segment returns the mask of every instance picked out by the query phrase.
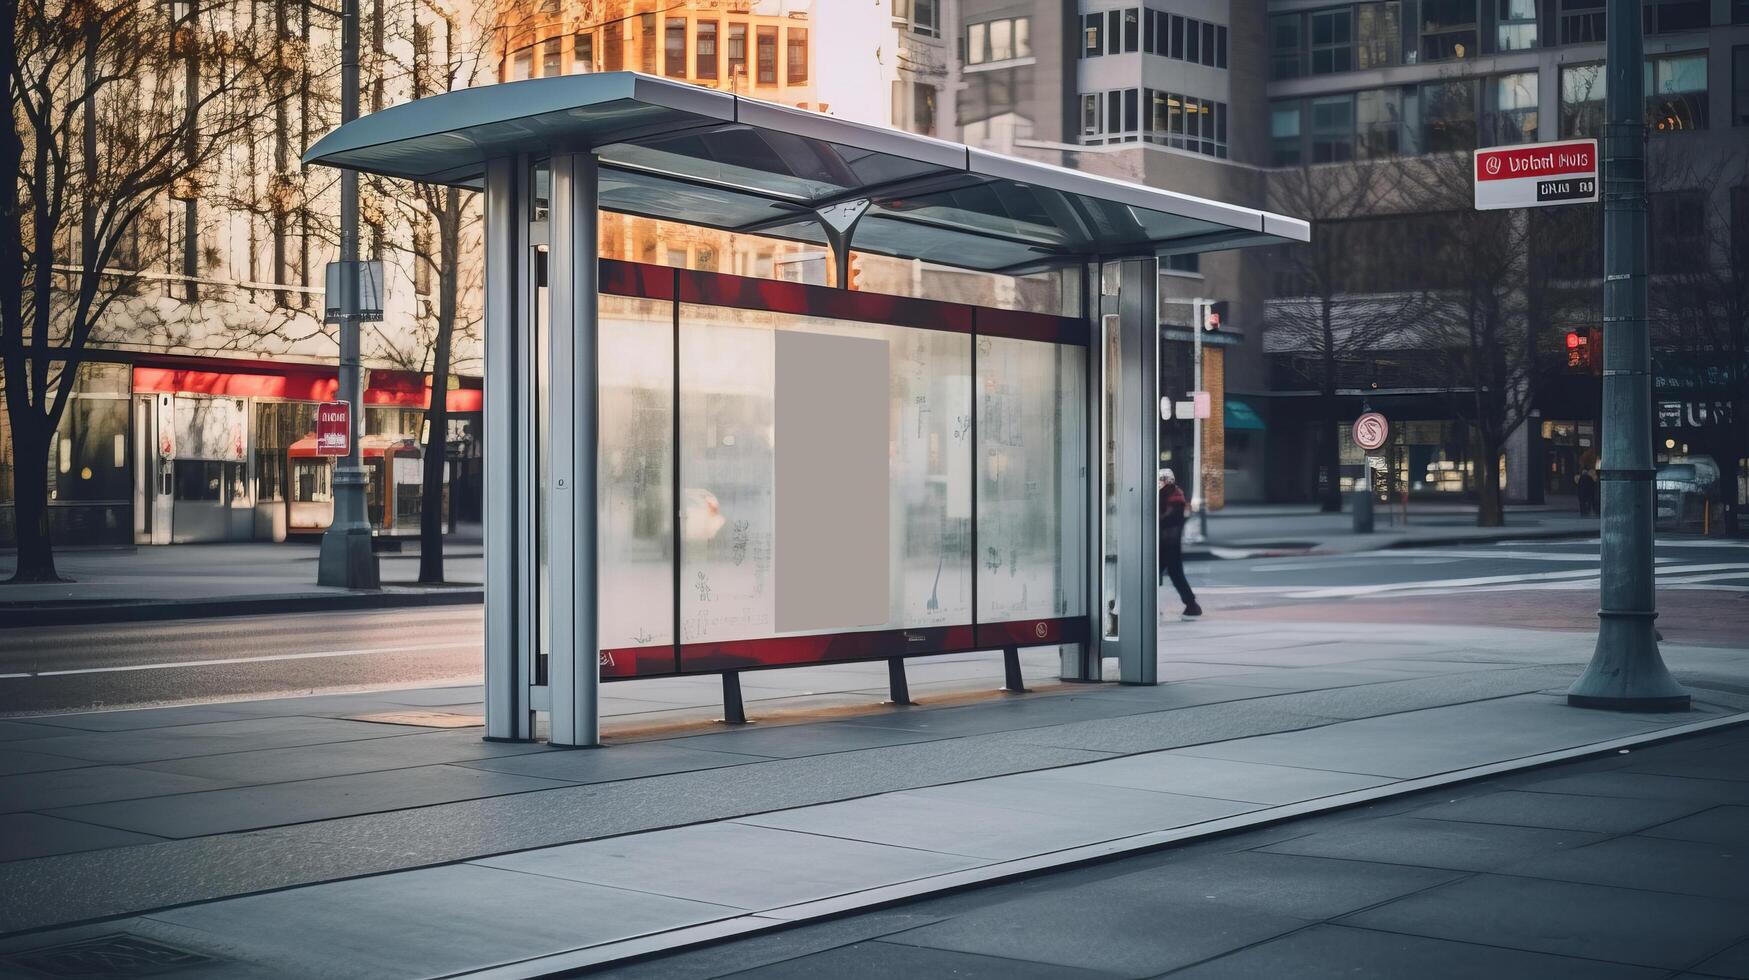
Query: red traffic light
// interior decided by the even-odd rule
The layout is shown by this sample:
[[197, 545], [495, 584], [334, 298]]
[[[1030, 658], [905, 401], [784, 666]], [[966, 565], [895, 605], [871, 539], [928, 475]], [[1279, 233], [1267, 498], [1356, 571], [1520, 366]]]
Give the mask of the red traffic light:
[[1575, 331], [1569, 331], [1566, 335], [1566, 347], [1571, 350], [1580, 346], [1581, 342], [1580, 335]]

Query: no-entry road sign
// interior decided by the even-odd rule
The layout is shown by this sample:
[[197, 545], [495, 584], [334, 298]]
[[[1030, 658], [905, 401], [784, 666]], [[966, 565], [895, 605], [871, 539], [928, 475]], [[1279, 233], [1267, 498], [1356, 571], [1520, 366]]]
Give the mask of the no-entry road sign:
[[1475, 209], [1482, 210], [1546, 206], [1599, 201], [1599, 163], [1596, 139], [1584, 139], [1475, 150]]

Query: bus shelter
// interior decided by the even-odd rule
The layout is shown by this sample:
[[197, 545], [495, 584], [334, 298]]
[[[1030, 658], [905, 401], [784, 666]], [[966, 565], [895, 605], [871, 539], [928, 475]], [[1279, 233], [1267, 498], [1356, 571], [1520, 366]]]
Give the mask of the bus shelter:
[[[1065, 679], [1100, 680], [1102, 658], [1117, 657], [1122, 683], [1156, 682], [1159, 403], [1157, 261], [1162, 256], [1310, 239], [1306, 222], [628, 72], [523, 80], [424, 98], [347, 123], [314, 146], [305, 162], [484, 190], [486, 222], [485, 373], [486, 720], [488, 738], [532, 739], [545, 711], [555, 745], [599, 744], [598, 684], [624, 678], [718, 672], [731, 721], [738, 716], [740, 671], [853, 660], [887, 660], [901, 701], [904, 658], [1058, 645]], [[1082, 271], [1075, 316], [1050, 315], [598, 259], [599, 210], [809, 243], [831, 251], [841, 288], [852, 250], [1008, 275], [1071, 267]]]

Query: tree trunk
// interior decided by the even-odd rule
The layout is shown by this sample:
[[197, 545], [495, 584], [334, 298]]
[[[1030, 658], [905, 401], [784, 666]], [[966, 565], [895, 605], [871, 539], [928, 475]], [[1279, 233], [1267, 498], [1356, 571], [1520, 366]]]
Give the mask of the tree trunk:
[[56, 570], [49, 526], [47, 481], [50, 435], [35, 412], [12, 412], [11, 428], [15, 457], [13, 486], [17, 534], [17, 564], [11, 583], [34, 583], [62, 581]]
[[437, 332], [434, 341], [431, 393], [426, 416], [428, 434], [424, 458], [420, 537], [421, 541], [419, 579], [420, 584], [436, 584], [444, 581], [443, 543], [444, 522], [443, 491], [447, 451], [447, 389], [450, 370], [453, 331], [457, 313], [457, 267], [460, 250], [461, 203], [459, 190], [448, 188], [442, 192], [443, 208], [438, 220], [439, 247]]
[[1499, 527], [1504, 525], [1504, 520], [1501, 491], [1499, 484], [1500, 470], [1499, 462], [1500, 440], [1483, 435], [1480, 439], [1481, 445], [1480, 458], [1478, 462], [1479, 477], [1477, 527]]

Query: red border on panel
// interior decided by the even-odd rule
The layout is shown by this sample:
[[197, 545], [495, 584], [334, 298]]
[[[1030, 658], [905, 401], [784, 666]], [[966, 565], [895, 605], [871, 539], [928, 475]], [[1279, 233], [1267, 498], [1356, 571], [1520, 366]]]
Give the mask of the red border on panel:
[[993, 336], [1075, 346], [1088, 346], [1088, 326], [1078, 319], [1031, 312], [974, 307], [976, 332], [982, 336]]
[[1064, 617], [996, 623], [981, 623], [976, 626], [976, 646], [981, 649], [1014, 646], [1030, 646], [1085, 642], [1088, 632], [1086, 617]]
[[675, 674], [676, 670], [673, 644], [666, 644], [658, 646], [604, 649], [600, 651], [599, 666], [600, 677], [604, 680], [628, 679]]
[[744, 277], [687, 270], [679, 272], [679, 296], [680, 302], [844, 319], [963, 333], [972, 332], [972, 306], [878, 293], [870, 293], [777, 280]]
[[675, 268], [607, 259], [600, 259], [598, 265], [598, 291], [605, 294], [673, 301], [675, 294]]
[[681, 647], [682, 673], [706, 673], [723, 671], [963, 652], [972, 649], [973, 628], [969, 625], [775, 637], [715, 643], [689, 643]]

